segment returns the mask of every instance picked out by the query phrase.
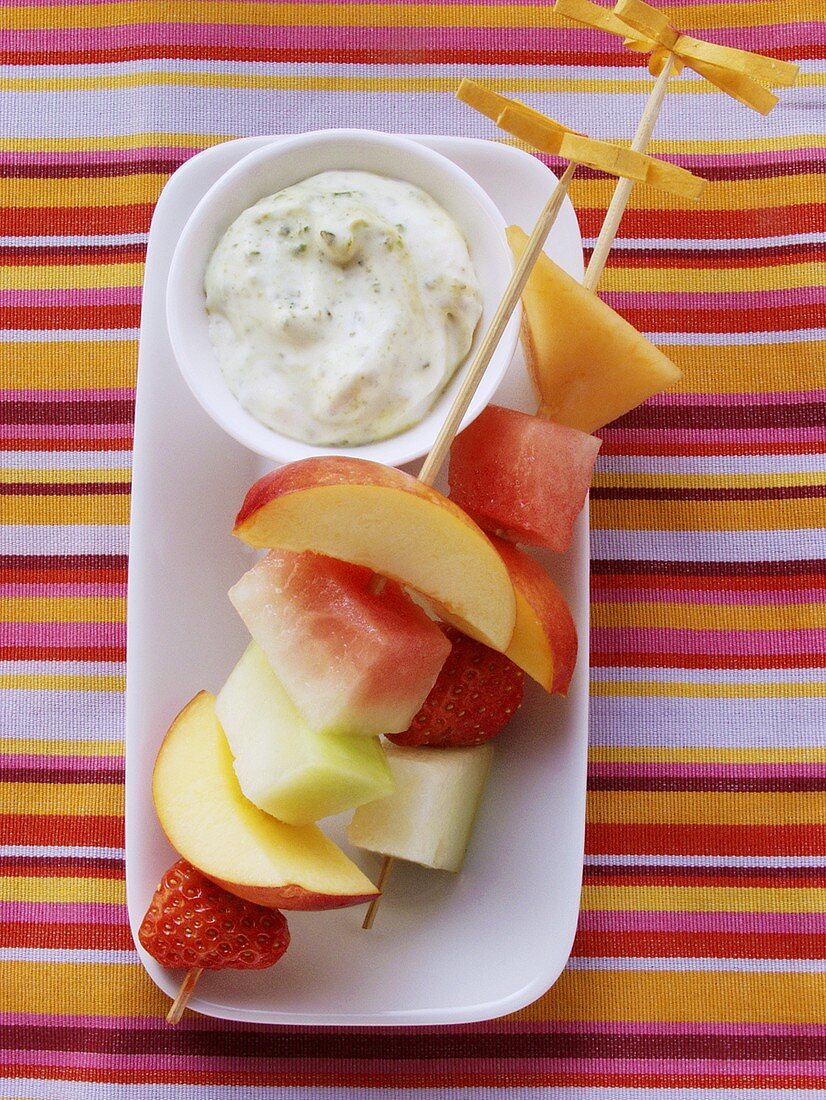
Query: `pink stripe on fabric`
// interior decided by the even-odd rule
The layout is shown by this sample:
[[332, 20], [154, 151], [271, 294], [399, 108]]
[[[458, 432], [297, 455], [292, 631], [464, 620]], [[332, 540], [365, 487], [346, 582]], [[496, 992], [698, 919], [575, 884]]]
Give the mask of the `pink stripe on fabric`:
[[[822, 1072], [822, 1061], [743, 1060], [712, 1060], [701, 1055], [682, 1059], [556, 1058], [538, 1050], [534, 1057], [508, 1059], [508, 1071], [515, 1076], [535, 1072], [538, 1063], [548, 1065], [552, 1075], [594, 1073], [608, 1073], [613, 1077], [627, 1075], [632, 1078], [647, 1074], [669, 1074], [677, 1076], [698, 1072], [701, 1066], [703, 1074], [738, 1075], [786, 1077], [817, 1076]], [[144, 1063], [145, 1053], [128, 1054], [120, 1053], [107, 1054], [76, 1051], [29, 1051], [9, 1050], [9, 1065], [104, 1071], [119, 1070]], [[391, 1074], [400, 1085], [408, 1078], [433, 1071], [433, 1061], [424, 1057], [383, 1061], [379, 1059], [352, 1058], [347, 1060], [348, 1071], [354, 1074]], [[294, 1059], [269, 1054], [263, 1049], [256, 1057], [245, 1059], [250, 1072], [260, 1072], [263, 1066], [280, 1077], [294, 1067]], [[200, 1072], [227, 1071], [226, 1056], [208, 1056], [192, 1053], [185, 1056], [187, 1072], [193, 1076]], [[153, 1072], [180, 1070], [181, 1054], [164, 1055], [157, 1050], [152, 1055]], [[456, 1062], [466, 1060], [471, 1067], [488, 1060], [482, 1055], [475, 1059], [457, 1054]], [[243, 1070], [239, 1075], [243, 1084]]]
[[749, 444], [749, 450], [761, 443], [782, 444], [787, 443], [820, 442], [826, 439], [826, 425], [818, 427], [792, 427], [785, 429], [756, 428], [752, 429], [687, 429], [665, 428], [617, 428], [611, 427], [601, 428], [595, 433], [607, 441], [638, 444], [644, 441], [655, 442], [670, 445], [684, 443], [734, 444], [739, 443]]
[[826, 913], [766, 913], [663, 911], [584, 910], [580, 913], [578, 926], [581, 931], [648, 932], [683, 932], [710, 933], [721, 932], [751, 934], [757, 933], [815, 935], [826, 934]]
[[0, 902], [0, 923], [26, 922], [34, 924], [40, 923], [128, 925], [128, 915], [126, 906], [107, 903], [68, 903]]
[[[438, 47], [464, 51], [494, 47], [500, 54], [513, 50], [570, 54], [573, 62], [577, 53], [628, 56], [619, 37], [573, 27], [541, 26], [475, 28], [463, 27], [414, 27], [410, 28], [342, 26], [338, 27], [213, 24], [188, 25], [171, 22], [99, 28], [63, 28], [51, 30], [13, 30], [0, 33], [0, 49], [15, 52], [48, 51], [81, 53], [85, 51], [128, 47], [176, 45], [210, 46], [217, 42], [231, 43], [234, 49], [352, 48], [363, 45], [376, 50], [398, 49], [401, 42], [407, 47]], [[771, 47], [775, 49], [824, 41], [822, 24], [812, 21], [771, 26]], [[721, 44], [756, 49], [756, 44], [748, 45], [740, 28], [715, 28], [713, 39]], [[691, 33], [692, 27], [681, 27], [685, 33]], [[624, 69], [634, 67], [634, 58]]]
[[27, 584], [23, 583], [15, 584], [0, 584], [0, 597], [95, 597], [125, 597], [127, 592], [127, 584], [107, 584], [92, 582], [88, 584]]
[[112, 388], [65, 389], [0, 389], [0, 402], [9, 401], [26, 401], [33, 402], [78, 401], [91, 402], [99, 400], [123, 400], [130, 401], [134, 400], [135, 390], [131, 387], [114, 387]]
[[736, 291], [671, 293], [655, 291], [637, 292], [623, 292], [611, 291], [601, 292], [600, 296], [619, 313], [629, 309], [666, 310], [726, 311], [731, 312], [748, 309], [786, 309], [826, 302], [826, 287], [807, 286], [780, 290], [758, 291]]
[[649, 399], [649, 403], [672, 407], [697, 406], [707, 406], [746, 407], [758, 405], [793, 405], [826, 402], [826, 389], [813, 389], [782, 392], [751, 392], [746, 394], [728, 393], [717, 394], [697, 393], [682, 394], [669, 392], [656, 395]]
[[592, 583], [591, 592], [592, 604], [632, 603], [653, 601], [693, 605], [718, 605], [724, 607], [751, 606], [778, 607], [817, 602], [826, 600], [826, 590], [818, 588], [767, 590], [723, 590], [711, 588], [707, 590], [673, 588], [662, 588], [654, 589], [643, 587], [631, 588], [625, 587], [617, 589]]
[[139, 305], [141, 301], [142, 287], [138, 285], [122, 287], [0, 291], [0, 307], [15, 308], [38, 307], [91, 306], [114, 305]]
[[45, 425], [0, 425], [0, 439], [14, 439], [41, 440], [59, 439], [64, 441], [94, 439], [113, 440], [124, 435], [131, 438], [132, 420], [102, 424], [67, 425], [63, 424]]
[[34, 646], [38, 645], [86, 647], [105, 646], [122, 646], [125, 642], [126, 628], [124, 623], [100, 623], [71, 622], [67, 623], [6, 623], [4, 629], [4, 645], [9, 646]]
[[782, 631], [756, 630], [752, 631], [698, 630], [675, 628], [598, 628], [591, 629], [591, 646], [597, 652], [648, 652], [669, 654], [734, 656], [809, 655], [826, 655], [826, 629], [806, 629]]

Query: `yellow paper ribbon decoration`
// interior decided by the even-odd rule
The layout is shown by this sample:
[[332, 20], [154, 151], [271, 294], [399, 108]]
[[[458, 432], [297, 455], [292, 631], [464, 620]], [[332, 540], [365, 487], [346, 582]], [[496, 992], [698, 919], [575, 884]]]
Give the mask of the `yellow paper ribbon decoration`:
[[649, 70], [655, 76], [659, 74], [666, 58], [673, 55], [676, 73], [686, 65], [730, 96], [762, 114], [768, 114], [778, 101], [778, 97], [762, 85], [789, 86], [795, 82], [799, 69], [797, 65], [741, 50], [700, 40], [681, 33], [672, 26], [666, 15], [642, 0], [618, 0], [612, 12], [586, 0], [556, 0], [554, 11], [578, 23], [622, 36], [627, 47], [637, 52], [650, 53]]
[[463, 79], [455, 96], [493, 121], [501, 128], [540, 151], [617, 176], [639, 181], [672, 193], [695, 199], [702, 193], [706, 181], [677, 166], [623, 146], [590, 138], [523, 104], [494, 92], [472, 80]]

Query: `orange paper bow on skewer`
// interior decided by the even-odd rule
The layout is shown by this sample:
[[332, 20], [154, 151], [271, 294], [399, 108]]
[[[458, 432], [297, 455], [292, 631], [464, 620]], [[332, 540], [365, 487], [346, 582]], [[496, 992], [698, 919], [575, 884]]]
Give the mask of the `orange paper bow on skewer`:
[[612, 12], [588, 0], [556, 0], [554, 11], [578, 23], [622, 36], [627, 47], [637, 52], [650, 53], [649, 72], [658, 76], [667, 58], [672, 56], [675, 73], [686, 65], [733, 98], [762, 114], [768, 114], [779, 99], [764, 86], [790, 86], [796, 78], [799, 66], [730, 47], [706, 42], [683, 34], [673, 27], [665, 14], [641, 0], [618, 0]]

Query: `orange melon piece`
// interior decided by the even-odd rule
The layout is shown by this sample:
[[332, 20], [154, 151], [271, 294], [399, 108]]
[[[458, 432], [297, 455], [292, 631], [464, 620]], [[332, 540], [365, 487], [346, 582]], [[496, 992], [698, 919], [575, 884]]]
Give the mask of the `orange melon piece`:
[[[655, 394], [675, 384], [682, 377], [679, 368], [624, 319], [597, 296], [568, 275], [542, 252], [523, 293], [522, 343], [531, 378], [541, 402], [540, 414], [555, 422], [590, 433], [621, 416]], [[509, 244], [518, 260], [528, 240], [522, 228], [513, 225], [507, 229]]]

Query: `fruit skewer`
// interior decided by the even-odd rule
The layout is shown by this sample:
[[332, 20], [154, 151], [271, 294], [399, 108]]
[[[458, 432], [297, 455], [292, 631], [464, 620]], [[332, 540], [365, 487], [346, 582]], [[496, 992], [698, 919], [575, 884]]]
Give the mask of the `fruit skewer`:
[[[417, 480], [426, 485], [433, 484], [446, 457], [463, 417], [524, 290], [533, 269], [542, 251], [567, 194], [570, 181], [579, 165], [597, 166], [618, 175], [630, 175], [635, 178], [645, 178], [647, 167], [643, 158], [629, 157], [621, 147], [590, 139], [536, 113], [536, 120], [551, 130], [557, 141], [558, 151], [569, 163], [544, 205], [525, 247], [516, 263], [512, 276], [436, 439], [417, 476]], [[498, 120], [512, 105], [508, 100], [486, 91], [472, 81], [462, 81], [457, 96]], [[377, 888], [382, 891], [392, 870], [394, 857], [384, 855], [377, 880]], [[378, 893], [369, 906], [361, 927], [369, 930], [374, 922], [382, 894]], [[381, 585], [381, 578], [376, 578], [376, 584]]]

